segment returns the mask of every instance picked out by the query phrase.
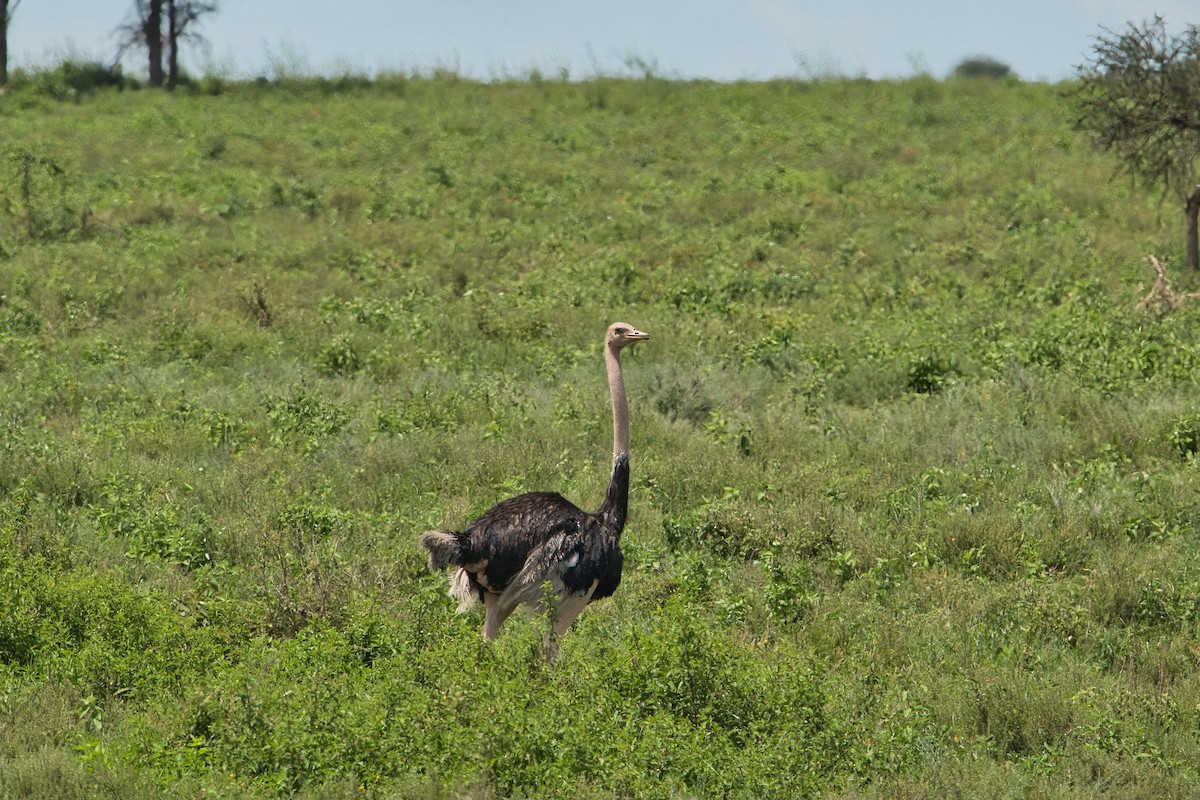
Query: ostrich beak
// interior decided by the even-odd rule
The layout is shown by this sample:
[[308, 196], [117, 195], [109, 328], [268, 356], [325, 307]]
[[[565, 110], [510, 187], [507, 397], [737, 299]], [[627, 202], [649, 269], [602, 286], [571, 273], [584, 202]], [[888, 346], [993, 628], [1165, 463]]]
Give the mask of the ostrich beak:
[[626, 338], [633, 340], [645, 340], [650, 338], [649, 334], [636, 329], [632, 329], [625, 334]]

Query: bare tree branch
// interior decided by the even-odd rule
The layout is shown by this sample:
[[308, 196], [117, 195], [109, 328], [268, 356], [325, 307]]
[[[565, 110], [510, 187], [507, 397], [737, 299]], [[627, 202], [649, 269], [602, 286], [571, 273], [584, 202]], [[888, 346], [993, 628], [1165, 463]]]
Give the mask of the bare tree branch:
[[[179, 51], [181, 42], [201, 43], [205, 40], [195, 29], [198, 21], [203, 17], [218, 10], [218, 0], [135, 0], [131, 19], [117, 28], [119, 43], [116, 59], [118, 63], [131, 48], [145, 48], [149, 59], [149, 84], [162, 87], [165, 77], [168, 88], [175, 88], [179, 79]], [[165, 74], [163, 63], [165, 55], [167, 63]]]

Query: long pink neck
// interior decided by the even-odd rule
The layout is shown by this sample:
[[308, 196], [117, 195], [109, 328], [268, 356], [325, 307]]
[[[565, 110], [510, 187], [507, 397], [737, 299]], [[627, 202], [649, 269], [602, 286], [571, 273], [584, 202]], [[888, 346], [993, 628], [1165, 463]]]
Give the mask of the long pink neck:
[[626, 520], [629, 488], [629, 414], [618, 349], [610, 344], [606, 348], [606, 362], [613, 407], [613, 422], [614, 448], [612, 473], [603, 504], [597, 513], [603, 527], [619, 539]]
[[629, 412], [618, 349], [610, 344], [606, 346], [606, 364], [612, 402], [613, 413], [614, 461], [622, 454], [628, 455], [630, 446]]

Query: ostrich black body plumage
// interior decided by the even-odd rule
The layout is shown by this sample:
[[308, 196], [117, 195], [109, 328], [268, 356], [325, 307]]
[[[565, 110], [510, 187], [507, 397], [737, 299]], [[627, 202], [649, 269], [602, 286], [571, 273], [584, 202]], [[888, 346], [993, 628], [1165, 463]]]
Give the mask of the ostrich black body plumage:
[[616, 462], [605, 502], [596, 513], [586, 513], [557, 493], [533, 491], [498, 503], [474, 521], [460, 534], [461, 564], [475, 566], [475, 570], [466, 569], [469, 585], [480, 602], [485, 602], [485, 592], [504, 593], [525, 571], [531, 576], [550, 577], [549, 572], [556, 565], [562, 565], [558, 578], [567, 594], [584, 594], [596, 582], [591, 601], [611, 596], [619, 586], [623, 562], [620, 541], [627, 511], [629, 464], [626, 456]]
[[614, 456], [611, 477], [602, 506], [594, 513], [585, 512], [555, 492], [531, 492], [507, 499], [490, 508], [461, 531], [428, 531], [421, 536], [421, 544], [428, 550], [431, 570], [454, 566], [450, 593], [460, 601], [460, 611], [480, 600], [486, 608], [484, 638], [492, 639], [512, 611], [523, 603], [539, 608], [548, 598], [555, 614], [548, 640], [564, 632], [588, 603], [612, 595], [620, 585], [623, 560], [619, 542], [627, 517], [630, 478], [628, 410], [618, 351], [649, 336], [626, 323], [613, 323], [606, 337], [606, 357], [614, 420]]

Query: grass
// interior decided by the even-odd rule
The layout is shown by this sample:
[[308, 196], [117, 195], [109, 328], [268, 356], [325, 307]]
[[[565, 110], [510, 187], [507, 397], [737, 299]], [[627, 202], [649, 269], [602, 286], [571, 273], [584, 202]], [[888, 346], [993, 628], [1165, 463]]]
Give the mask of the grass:
[[[4, 95], [0, 260], [0, 795], [19, 797], [800, 797], [1186, 797], [1200, 788], [1196, 359], [1200, 312], [1188, 304], [1162, 317], [1135, 308], [1153, 279], [1146, 252], [1163, 259], [1177, 292], [1189, 291], [1174, 214], [1124, 184], [1070, 127], [1061, 87], [993, 81], [699, 83], [625, 79], [475, 83], [444, 75], [356, 81], [200, 82], [184, 93], [62, 87], [48, 73]], [[491, 648], [479, 641], [480, 619], [455, 615], [442, 577], [427, 575], [415, 536], [431, 526], [457, 526], [503, 497], [527, 489], [559, 490], [583, 506], [598, 506], [609, 470], [609, 415], [598, 341], [611, 320], [626, 319], [654, 336], [626, 356], [635, 466], [622, 589], [581, 615], [552, 666], [538, 657], [544, 621], [520, 614]]]

